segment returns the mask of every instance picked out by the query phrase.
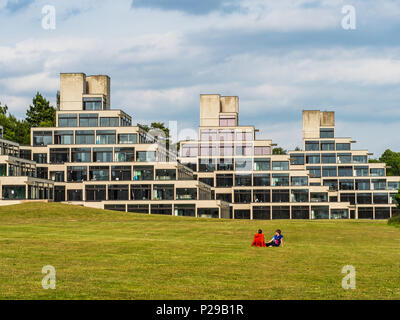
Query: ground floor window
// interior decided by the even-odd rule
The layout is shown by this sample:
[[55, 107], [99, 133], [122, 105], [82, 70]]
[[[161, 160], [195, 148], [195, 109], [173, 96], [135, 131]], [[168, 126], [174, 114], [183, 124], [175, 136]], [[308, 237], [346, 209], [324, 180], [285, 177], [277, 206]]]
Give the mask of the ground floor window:
[[149, 184], [142, 185], [136, 184], [135, 185], [131, 185], [131, 199], [134, 200], [151, 200], [151, 185]]
[[151, 207], [151, 213], [154, 214], [171, 215], [172, 215], [172, 205], [166, 204], [152, 204]]
[[260, 220], [270, 220], [271, 216], [271, 210], [269, 206], [256, 206], [258, 207], [253, 207], [253, 219]]
[[250, 219], [250, 210], [236, 210], [234, 211], [235, 217], [235, 219]]
[[126, 210], [126, 206], [123, 204], [111, 204], [107, 205], [104, 205], [104, 209], [109, 210], [125, 212]]
[[390, 207], [375, 207], [375, 219], [389, 219], [390, 217]]
[[65, 186], [55, 186], [54, 189], [54, 201], [57, 202], [61, 202], [65, 201]]
[[332, 209], [331, 212], [331, 219], [347, 219], [349, 218], [349, 214], [348, 209]]
[[86, 201], [101, 201], [106, 200], [106, 185], [86, 185], [85, 194], [86, 192]]
[[109, 185], [108, 188], [108, 200], [129, 200], [129, 185]]
[[26, 186], [17, 186], [7, 185], [3, 185], [2, 188], [2, 196], [4, 200], [24, 199], [25, 199], [26, 195]]
[[67, 193], [67, 197], [68, 201], [82, 201], [83, 199], [82, 190], [68, 190]]
[[190, 216], [195, 217], [195, 205], [189, 204], [176, 204], [174, 207], [174, 215], [177, 216]]
[[128, 204], [127, 208], [128, 212], [141, 213], [149, 214], [149, 205], [145, 204]]
[[198, 208], [197, 211], [198, 217], [207, 218], [219, 218], [219, 209], [217, 208]]
[[197, 198], [197, 189], [195, 188], [177, 188], [176, 191], [176, 199], [179, 200], [196, 200]]
[[309, 219], [310, 217], [310, 210], [309, 206], [292, 206], [292, 219]]
[[174, 185], [154, 185], [154, 200], [173, 200], [174, 198]]
[[373, 207], [359, 207], [358, 210], [358, 219], [373, 219]]
[[272, 209], [272, 219], [290, 219], [290, 207], [288, 206], [273, 206]]
[[329, 219], [329, 206], [312, 206], [311, 209], [311, 219]]

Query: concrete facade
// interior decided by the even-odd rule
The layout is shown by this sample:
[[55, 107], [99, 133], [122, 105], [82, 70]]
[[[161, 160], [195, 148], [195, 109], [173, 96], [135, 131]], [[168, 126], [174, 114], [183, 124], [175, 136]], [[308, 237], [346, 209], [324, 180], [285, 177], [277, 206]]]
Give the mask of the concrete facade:
[[82, 73], [60, 74], [60, 107], [56, 114], [56, 128], [31, 128], [31, 146], [23, 146], [0, 139], [0, 190], [2, 197], [0, 204], [8, 204], [27, 200], [64, 202], [92, 207], [149, 214], [161, 214], [182, 216], [245, 219], [385, 219], [391, 217], [395, 208], [394, 197], [399, 186], [400, 177], [387, 177], [385, 163], [368, 163], [369, 151], [353, 149], [354, 140], [336, 136], [334, 111], [303, 110], [303, 150], [291, 151], [283, 155], [273, 154], [274, 143], [268, 139], [256, 139], [256, 127], [239, 125], [239, 97], [226, 97], [216, 94], [200, 94], [200, 126], [198, 130], [199, 140], [180, 141], [180, 154], [172, 154], [155, 138], [138, 126], [132, 126], [132, 118], [121, 110], [110, 108], [110, 77], [101, 75], [89, 77]]

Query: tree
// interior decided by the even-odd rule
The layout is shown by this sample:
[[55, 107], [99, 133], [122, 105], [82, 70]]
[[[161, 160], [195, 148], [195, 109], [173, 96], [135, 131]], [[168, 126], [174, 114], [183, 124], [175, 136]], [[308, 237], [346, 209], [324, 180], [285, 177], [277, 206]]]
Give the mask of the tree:
[[382, 162], [387, 163], [385, 164], [391, 168], [387, 168], [387, 175], [390, 176], [400, 176], [400, 152], [394, 152], [389, 149], [387, 149], [382, 155], [379, 160]]
[[285, 155], [287, 154], [287, 150], [282, 149], [284, 148], [278, 147], [276, 148], [274, 148], [272, 153], [276, 155]]
[[32, 105], [29, 106], [29, 110], [27, 110], [26, 115], [26, 120], [31, 127], [54, 127], [55, 125], [56, 113], [56, 109], [52, 106], [51, 106], [49, 101], [44, 98], [38, 91], [32, 101]]
[[154, 131], [158, 130], [161, 130], [164, 134], [165, 136], [165, 145], [168, 150], [170, 143], [170, 132], [169, 128], [165, 127], [165, 125], [164, 123], [156, 122], [152, 122], [150, 128], [148, 125], [144, 125], [138, 124], [138, 126], [146, 132], [148, 132], [152, 131], [154, 132], [151, 132], [152, 136], [157, 139], [164, 139], [164, 137], [162, 137], [158, 135]]
[[3, 138], [7, 140], [13, 141], [22, 144], [30, 144], [30, 127], [28, 123], [24, 120], [19, 120], [14, 116], [8, 113], [8, 108], [6, 104], [3, 108], [0, 101], [0, 125], [3, 126], [4, 131], [3, 134]]

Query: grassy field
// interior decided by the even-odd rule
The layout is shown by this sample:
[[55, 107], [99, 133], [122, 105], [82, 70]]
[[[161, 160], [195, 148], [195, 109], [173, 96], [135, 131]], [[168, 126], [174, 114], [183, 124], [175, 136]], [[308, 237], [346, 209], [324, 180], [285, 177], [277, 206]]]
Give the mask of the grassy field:
[[[386, 221], [243, 221], [200, 219], [113, 212], [59, 204], [31, 204], [0, 207], [0, 299], [400, 299], [400, 229], [386, 225]], [[285, 239], [285, 248], [251, 248], [250, 244], [257, 229], [262, 228], [269, 238], [277, 227], [282, 229]], [[342, 288], [342, 268], [346, 265], [354, 265], [357, 273], [356, 290], [346, 290]], [[57, 281], [55, 290], [44, 290], [40, 284], [44, 275], [40, 272], [45, 265], [55, 266]]]

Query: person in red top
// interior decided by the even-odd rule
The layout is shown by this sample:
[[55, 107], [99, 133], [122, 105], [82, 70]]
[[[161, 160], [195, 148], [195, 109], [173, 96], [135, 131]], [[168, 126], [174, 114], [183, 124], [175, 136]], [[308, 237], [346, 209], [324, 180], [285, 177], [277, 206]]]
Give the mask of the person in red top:
[[254, 235], [254, 239], [251, 245], [252, 246], [260, 247], [264, 247], [266, 246], [265, 243], [264, 236], [261, 229], [259, 229], [257, 234]]

